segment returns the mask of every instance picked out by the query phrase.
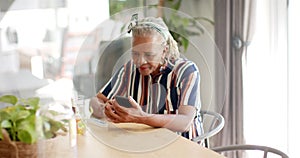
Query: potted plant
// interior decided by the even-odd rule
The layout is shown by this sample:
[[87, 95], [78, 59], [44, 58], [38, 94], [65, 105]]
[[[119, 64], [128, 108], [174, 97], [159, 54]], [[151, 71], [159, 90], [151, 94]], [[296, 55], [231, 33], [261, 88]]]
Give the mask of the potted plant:
[[[205, 33], [203, 26], [199, 25], [198, 22], [202, 21], [210, 23], [212, 25], [214, 25], [214, 21], [210, 20], [209, 18], [203, 17], [188, 17], [182, 13], [181, 14], [179, 9], [180, 9], [182, 2], [182, 0], [159, 0], [157, 4], [155, 5], [149, 5], [158, 9], [158, 16], [163, 18], [166, 24], [169, 28], [170, 32], [173, 37], [178, 43], [179, 48], [183, 47], [183, 52], [187, 51], [189, 44], [189, 38], [193, 36], [199, 36]], [[173, 9], [172, 11], [163, 9], [164, 8], [168, 8]], [[165, 11], [172, 14], [168, 15], [165, 15]]]
[[[0, 130], [1, 128], [0, 137], [0, 154], [9, 157], [37, 157], [37, 142], [39, 138], [48, 139], [55, 138], [58, 132], [67, 132], [63, 121], [57, 121], [53, 119], [46, 116], [37, 117], [36, 113], [40, 108], [39, 101], [41, 100], [37, 97], [27, 98], [25, 99], [17, 97], [13, 95], [5, 95], [0, 97], [0, 102], [9, 105], [4, 108], [0, 109]], [[42, 126], [43, 132], [37, 131], [37, 123]]]
[[[150, 2], [145, 1], [138, 3], [128, 0], [121, 1], [115, 0], [110, 0], [110, 14], [112, 15], [126, 9], [139, 6], [146, 6], [147, 9], [152, 9], [156, 10], [157, 17], [161, 17], [164, 21], [168, 27], [171, 34], [177, 43], [181, 52], [186, 52], [188, 48], [189, 44], [189, 38], [195, 36], [199, 36], [204, 34], [205, 30], [202, 25], [199, 25], [200, 22], [206, 22], [214, 26], [214, 21], [206, 17], [201, 16], [197, 17], [189, 17], [180, 12], [180, 8], [182, 4], [183, 0], [159, 0], [154, 4], [147, 4]], [[127, 24], [124, 24], [121, 28], [121, 33], [127, 28]], [[154, 14], [150, 10], [144, 12], [144, 16], [148, 16], [147, 13]]]

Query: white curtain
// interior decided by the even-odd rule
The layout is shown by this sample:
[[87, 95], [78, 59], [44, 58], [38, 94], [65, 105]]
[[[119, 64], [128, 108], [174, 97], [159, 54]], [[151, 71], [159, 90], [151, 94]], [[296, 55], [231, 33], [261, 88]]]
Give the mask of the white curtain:
[[291, 158], [296, 158], [300, 157], [299, 146], [300, 134], [299, 136], [300, 130], [299, 122], [300, 118], [299, 112], [300, 110], [300, 101], [299, 97], [300, 91], [300, 75], [299, 70], [300, 64], [299, 60], [300, 60], [299, 46], [300, 24], [299, 18], [300, 12], [300, 0], [289, 0], [288, 13], [289, 17], [288, 18], [288, 30], [289, 34], [288, 45], [289, 52], [288, 63], [288, 88], [289, 86], [288, 93], [288, 99], [289, 103], [288, 110], [288, 153]]
[[250, 144], [267, 145], [281, 150], [287, 153], [287, 142], [288, 138], [287, 133], [287, 80], [287, 27], [287, 0], [259, 0], [257, 3], [257, 17], [255, 34], [251, 43], [247, 51], [247, 59], [244, 55], [243, 66], [243, 78], [244, 110], [244, 134], [246, 143]]

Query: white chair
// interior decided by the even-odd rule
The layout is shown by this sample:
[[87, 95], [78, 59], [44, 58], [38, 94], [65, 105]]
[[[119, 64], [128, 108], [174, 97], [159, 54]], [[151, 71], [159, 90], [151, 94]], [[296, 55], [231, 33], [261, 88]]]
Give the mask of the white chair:
[[213, 150], [221, 154], [225, 154], [225, 153], [229, 154], [229, 152], [238, 151], [256, 150], [264, 152], [263, 153], [263, 158], [268, 158], [268, 153], [272, 153], [276, 155], [281, 156], [283, 158], [288, 158], [288, 156], [283, 152], [277, 149], [271, 147], [265, 146], [256, 145], [240, 144], [241, 145], [236, 145], [222, 146], [210, 148]]
[[200, 114], [202, 118], [204, 133], [199, 136], [192, 139], [192, 141], [199, 143], [204, 143], [204, 146], [208, 148], [209, 148], [209, 138], [213, 136], [219, 132], [223, 128], [225, 123], [224, 118], [222, 115], [216, 112], [204, 110], [202, 110], [201, 109]]

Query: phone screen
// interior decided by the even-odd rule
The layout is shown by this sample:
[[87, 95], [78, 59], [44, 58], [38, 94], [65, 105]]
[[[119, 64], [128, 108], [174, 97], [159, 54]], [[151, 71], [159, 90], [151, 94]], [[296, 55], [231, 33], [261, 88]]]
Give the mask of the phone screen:
[[124, 107], [128, 108], [132, 107], [131, 103], [130, 103], [128, 98], [127, 97], [119, 96], [115, 96], [115, 98], [119, 105], [123, 106]]

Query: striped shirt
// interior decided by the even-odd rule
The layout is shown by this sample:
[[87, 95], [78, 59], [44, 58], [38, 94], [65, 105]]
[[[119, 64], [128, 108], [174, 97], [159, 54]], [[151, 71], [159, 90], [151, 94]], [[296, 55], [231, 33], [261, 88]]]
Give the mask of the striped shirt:
[[101, 93], [111, 100], [115, 95], [128, 96], [132, 96], [141, 106], [145, 112], [153, 114], [177, 114], [179, 105], [185, 105], [194, 106], [197, 110], [197, 114], [189, 131], [187, 132], [181, 133], [181, 135], [189, 139], [196, 137], [203, 132], [201, 120], [199, 113], [201, 107], [200, 96], [200, 75], [197, 66], [191, 61], [183, 59], [178, 59], [176, 60], [168, 61], [165, 67], [161, 69], [160, 73], [154, 76], [152, 75], [144, 76], [140, 74], [138, 69], [132, 60], [123, 65], [113, 76], [110, 80], [99, 92]]

